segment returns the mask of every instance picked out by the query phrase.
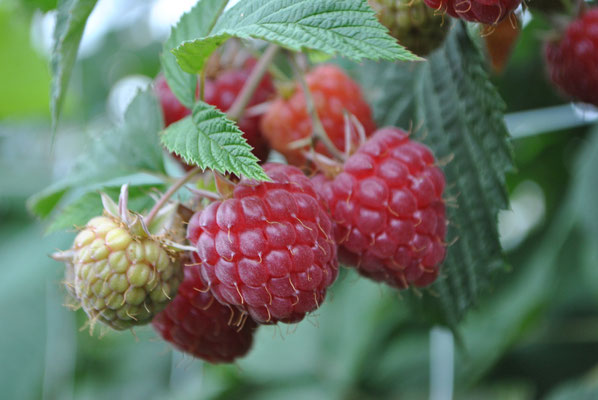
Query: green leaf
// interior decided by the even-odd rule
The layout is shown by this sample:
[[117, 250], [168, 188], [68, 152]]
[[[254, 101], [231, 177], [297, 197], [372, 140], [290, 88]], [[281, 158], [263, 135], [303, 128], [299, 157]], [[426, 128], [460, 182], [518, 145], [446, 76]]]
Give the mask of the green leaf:
[[54, 32], [54, 45], [52, 50], [51, 65], [52, 76], [50, 105], [53, 123], [53, 129], [55, 130], [70, 77], [86, 22], [95, 5], [98, 0], [63, 0], [59, 2], [55, 29]]
[[432, 287], [440, 295], [432, 301], [444, 311], [446, 322], [454, 325], [477, 300], [492, 273], [505, 264], [497, 230], [497, 214], [500, 209], [506, 209], [508, 205], [505, 177], [506, 172], [512, 168], [512, 154], [503, 117], [505, 106], [498, 93], [489, 80], [484, 67], [484, 61], [462, 24], [458, 24], [442, 50], [436, 53], [422, 67], [416, 90], [416, 102], [421, 130], [427, 134], [427, 141], [433, 148], [439, 158], [453, 157], [444, 168], [449, 189], [445, 196], [457, 204], [448, 204], [447, 215], [450, 222], [448, 240], [458, 239], [454, 245], [450, 247], [443, 267], [442, 278]]
[[432, 288], [433, 295], [408, 297], [414, 306], [436, 321], [455, 326], [467, 310], [477, 302], [493, 272], [505, 265], [497, 231], [497, 212], [507, 207], [508, 200], [505, 185], [505, 174], [512, 166], [511, 152], [508, 135], [503, 119], [504, 104], [488, 78], [481, 55], [461, 24], [456, 24], [443, 47], [431, 55], [426, 63], [410, 64], [370, 63], [355, 72], [373, 105], [378, 124], [397, 126], [416, 131], [413, 135], [416, 140], [422, 140], [431, 147], [439, 160], [451, 160], [443, 168], [446, 178], [447, 216], [449, 220], [448, 241], [457, 240], [449, 248], [439, 280]]
[[208, 35], [228, 2], [228, 0], [200, 0], [189, 12], [184, 14], [172, 29], [169, 37], [163, 46], [163, 51], [161, 55], [161, 61], [165, 76], [169, 86], [180, 102], [188, 108], [192, 108], [195, 101], [195, 92], [197, 84], [197, 77], [181, 70], [176, 61], [175, 57], [170, 51], [184, 41]]
[[259, 165], [257, 157], [251, 152], [252, 148], [246, 141], [237, 125], [226, 117], [226, 115], [214, 107], [203, 102], [199, 101], [195, 105], [191, 116], [185, 118], [169, 126], [165, 131], [162, 137], [162, 142], [166, 148], [182, 157], [186, 163], [196, 165], [203, 169], [209, 168], [224, 173], [232, 173], [260, 180], [270, 180]]
[[420, 59], [398, 44], [396, 40], [388, 34], [388, 30], [378, 22], [373, 11], [364, 0], [344, 0], [330, 1], [308, 0], [243, 0], [221, 16], [210, 36], [185, 42], [173, 50], [179, 64], [185, 72], [199, 73], [210, 54], [230, 37], [262, 39], [274, 43], [291, 50], [300, 51], [307, 49], [317, 50], [331, 55], [339, 54], [356, 61], [364, 59], [404, 60], [404, 61]]
[[[154, 173], [164, 174], [165, 170], [163, 155], [163, 150], [159, 142], [159, 133], [163, 125], [160, 109], [156, 99], [151, 90], [147, 89], [138, 93], [125, 112], [124, 123], [115, 129], [100, 133], [92, 139], [91, 147], [83, 152], [75, 166], [69, 175], [30, 198], [27, 203], [29, 210], [40, 218], [47, 218], [66, 196], [71, 202], [75, 200], [74, 196], [80, 196], [91, 190], [99, 190], [110, 182], [117, 182], [119, 186], [125, 183], [133, 183], [125, 180], [143, 171]], [[137, 185], [147, 184], [147, 178], [143, 179]], [[152, 182], [161, 182], [156, 178], [151, 176]]]

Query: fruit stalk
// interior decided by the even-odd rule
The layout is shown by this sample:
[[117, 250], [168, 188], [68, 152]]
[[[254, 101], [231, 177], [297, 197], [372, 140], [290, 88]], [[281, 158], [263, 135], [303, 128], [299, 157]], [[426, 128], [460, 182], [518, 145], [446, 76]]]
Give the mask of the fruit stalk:
[[279, 47], [273, 44], [270, 44], [256, 65], [235, 101], [227, 113], [229, 119], [237, 121], [242, 117], [244, 111], [267, 70], [269, 65], [278, 51]]
[[343, 161], [346, 159], [345, 154], [339, 150], [329, 138], [322, 124], [315, 107], [314, 101], [303, 73], [294, 57], [290, 57], [290, 63], [294, 73], [302, 88], [304, 94], [306, 106], [312, 122], [312, 148], [313, 146], [313, 139], [315, 138], [321, 141], [329, 152], [337, 159]]
[[174, 194], [195, 175], [201, 170], [197, 167], [192, 169], [185, 175], [173, 184], [161, 198], [156, 203], [150, 211], [148, 215], [145, 219], [145, 223], [148, 227], [150, 225], [153, 219], [159, 211]]

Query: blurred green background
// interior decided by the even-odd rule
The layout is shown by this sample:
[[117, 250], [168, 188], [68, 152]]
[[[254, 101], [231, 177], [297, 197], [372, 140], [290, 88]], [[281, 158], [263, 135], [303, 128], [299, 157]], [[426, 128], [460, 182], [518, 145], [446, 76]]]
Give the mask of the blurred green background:
[[48, 58], [53, 19], [52, 0], [0, 0], [0, 183], [0, 360], [0, 397], [8, 399], [112, 399], [116, 398], [181, 399], [195, 398], [306, 399], [450, 399], [498, 399], [598, 399], [598, 125], [591, 126], [597, 111], [568, 105], [546, 82], [539, 36], [547, 22], [530, 14], [506, 72], [493, 78], [508, 106], [507, 122], [512, 131], [517, 172], [507, 177], [513, 209], [501, 213], [499, 221], [509, 269], [496, 275], [488, 293], [462, 323], [456, 336], [442, 326], [431, 329], [409, 310], [401, 296], [383, 286], [359, 279], [353, 271], [344, 271], [323, 307], [299, 325], [261, 328], [250, 356], [231, 366], [210, 366], [173, 351], [148, 327], [129, 332], [90, 336], [82, 327], [86, 316], [63, 307], [62, 266], [47, 257], [54, 249], [69, 247], [73, 232], [44, 236], [44, 226], [28, 214], [24, 204], [28, 197], [67, 173], [74, 157], [95, 133], [118, 121], [136, 88], [148, 84], [159, 71], [158, 55], [170, 25], [194, 2], [188, 1], [100, 0], [87, 26], [55, 142], [50, 135]]

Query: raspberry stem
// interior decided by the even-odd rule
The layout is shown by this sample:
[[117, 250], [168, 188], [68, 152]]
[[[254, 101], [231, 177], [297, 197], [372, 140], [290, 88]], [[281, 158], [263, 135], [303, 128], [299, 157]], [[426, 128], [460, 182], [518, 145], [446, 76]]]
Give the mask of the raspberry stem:
[[[235, 101], [227, 113], [227, 117], [232, 120], [239, 120], [242, 116], [247, 106], [268, 68], [279, 48], [278, 45], [270, 44], [252, 71]], [[197, 167], [195, 167], [173, 184], [167, 191], [158, 201], [150, 211], [148, 215], [145, 219], [145, 223], [148, 227], [159, 211], [174, 194], [196, 174], [201, 170]], [[201, 81], [201, 85], [200, 96], [203, 97], [205, 76], [202, 72]]]
[[298, 80], [302, 88], [305, 98], [307, 110], [312, 122], [312, 139], [311, 143], [313, 149], [313, 138], [320, 140], [331, 154], [337, 159], [342, 161], [346, 160], [345, 154], [338, 149], [332, 142], [328, 136], [322, 124], [315, 107], [314, 101], [308, 86], [304, 75], [297, 61], [293, 56], [289, 57], [291, 66], [295, 76]]
[[159, 211], [174, 194], [195, 175], [199, 172], [201, 168], [195, 167], [173, 184], [167, 191], [158, 201], [153, 207], [150, 211], [148, 215], [144, 220], [146, 227], [150, 225], [153, 219]]
[[262, 79], [275, 55], [279, 48], [278, 45], [270, 44], [252, 71], [235, 101], [227, 113], [228, 118], [236, 121], [241, 118], [245, 109], [249, 103], [254, 93]]

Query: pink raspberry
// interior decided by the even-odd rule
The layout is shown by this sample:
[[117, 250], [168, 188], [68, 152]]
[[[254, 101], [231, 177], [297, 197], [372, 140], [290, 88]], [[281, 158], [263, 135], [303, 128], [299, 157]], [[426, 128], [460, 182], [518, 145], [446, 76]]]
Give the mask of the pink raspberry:
[[185, 277], [174, 300], [159, 314], [152, 321], [153, 326], [165, 340], [173, 344], [176, 348], [193, 356], [212, 363], [229, 363], [246, 354], [252, 345], [256, 323], [233, 308], [225, 306], [216, 301], [201, 280], [199, 267], [195, 265], [186, 265], [185, 270]]
[[[327, 135], [337, 148], [344, 151], [345, 147], [345, 111], [354, 115], [363, 126], [366, 136], [370, 135], [375, 129], [375, 125], [370, 107], [365, 100], [358, 84], [354, 81], [340, 68], [334, 65], [322, 64], [313, 69], [306, 77], [307, 85], [312, 96], [316, 110]], [[262, 119], [261, 126], [264, 135], [268, 140], [272, 148], [283, 154], [290, 164], [301, 166], [305, 165], [305, 158], [303, 152], [308, 150], [310, 146], [292, 147], [295, 142], [309, 138], [312, 133], [312, 125], [310, 116], [307, 110], [306, 99], [298, 83], [294, 92], [287, 98], [281, 96], [274, 101]], [[323, 143], [319, 142], [316, 146], [316, 151], [322, 154], [329, 155]]]
[[336, 245], [333, 240], [332, 222], [321, 204], [312, 183], [298, 168], [280, 164], [267, 164], [263, 167], [273, 182], [241, 181], [234, 190], [232, 198], [215, 202], [191, 218], [188, 228], [188, 238], [198, 249], [193, 255], [205, 284], [209, 286], [217, 300], [246, 312], [258, 323], [271, 324], [279, 321], [289, 323], [296, 322], [304, 318], [305, 314], [314, 310], [323, 302], [327, 289], [337, 277]]
[[361, 274], [401, 289], [412, 285], [420, 287], [428, 285], [436, 279], [445, 254], [446, 215], [442, 196], [446, 181], [441, 170], [435, 166], [435, 157], [425, 145], [411, 140], [405, 132], [396, 128], [384, 128], [379, 130], [353, 155], [346, 161], [343, 171], [331, 181], [327, 181], [320, 175], [313, 180], [328, 202], [332, 218], [335, 223], [335, 237], [339, 246], [339, 256], [342, 263], [356, 267]]

